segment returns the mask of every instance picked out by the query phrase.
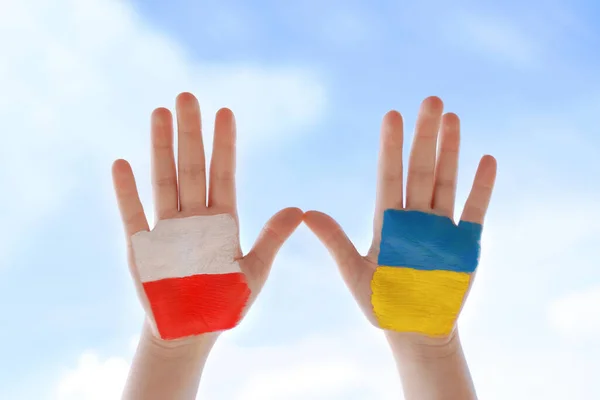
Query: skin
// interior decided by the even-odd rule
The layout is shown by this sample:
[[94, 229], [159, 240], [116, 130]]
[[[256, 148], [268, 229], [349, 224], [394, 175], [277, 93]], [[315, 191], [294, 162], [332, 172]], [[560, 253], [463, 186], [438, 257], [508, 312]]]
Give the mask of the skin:
[[[422, 102], [417, 119], [413, 143], [409, 160], [406, 187], [406, 202], [404, 202], [403, 163], [403, 118], [397, 111], [390, 111], [384, 116], [381, 132], [373, 238], [370, 249], [365, 256], [360, 255], [339, 224], [332, 217], [317, 211], [307, 211], [303, 220], [329, 250], [336, 262], [343, 279], [367, 318], [374, 326], [378, 325], [372, 309], [370, 284], [377, 265], [384, 209], [397, 209], [417, 210], [453, 218], [454, 214], [460, 138], [460, 124], [458, 116], [452, 113], [443, 114], [443, 103], [438, 97], [429, 97]], [[463, 352], [457, 328], [447, 337], [430, 337], [415, 333], [384, 331], [394, 356], [402, 382], [406, 400], [465, 400], [476, 399], [476, 394]], [[495, 180], [497, 164], [493, 156], [485, 155], [480, 161], [472, 187], [461, 216], [461, 220], [483, 224]]]
[[[173, 119], [169, 110], [162, 108], [155, 109], [151, 116], [152, 168], [152, 180], [155, 220], [178, 218], [201, 215], [230, 214], [238, 221], [236, 201], [235, 174], [235, 154], [236, 132], [234, 114], [225, 108], [218, 111], [216, 115], [212, 157], [209, 171], [210, 185], [207, 184], [205, 155], [202, 137], [200, 108], [197, 100], [191, 93], [181, 93], [176, 100], [176, 120], [178, 140], [177, 160], [174, 154], [174, 138]], [[146, 319], [140, 341], [134, 357], [122, 398], [127, 400], [144, 399], [195, 399], [203, 369], [209, 354], [220, 333], [210, 333], [180, 340], [164, 341], [154, 336]], [[252, 293], [246, 309], [250, 307], [266, 281], [273, 261], [280, 247], [302, 221], [303, 213], [299, 208], [286, 208], [275, 214], [265, 225], [251, 250], [244, 256], [238, 242], [237, 258], [240, 266], [246, 277]], [[143, 295], [132, 254], [130, 237], [140, 231], [149, 231], [149, 226], [138, 193], [132, 169], [126, 160], [116, 160], [112, 169], [115, 191], [126, 235], [129, 265], [138, 292]]]

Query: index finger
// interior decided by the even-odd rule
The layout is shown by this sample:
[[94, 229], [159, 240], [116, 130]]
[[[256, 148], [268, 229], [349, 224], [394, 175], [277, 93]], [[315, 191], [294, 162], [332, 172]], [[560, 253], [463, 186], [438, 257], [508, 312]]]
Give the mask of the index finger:
[[149, 227], [138, 193], [134, 176], [131, 167], [127, 161], [121, 159], [114, 162], [112, 169], [113, 182], [120, 212], [127, 238], [140, 231], [148, 231]]

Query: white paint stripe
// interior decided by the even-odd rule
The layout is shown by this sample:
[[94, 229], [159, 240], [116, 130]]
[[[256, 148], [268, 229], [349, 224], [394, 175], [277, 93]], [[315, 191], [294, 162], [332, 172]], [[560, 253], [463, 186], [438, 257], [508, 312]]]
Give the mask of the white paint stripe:
[[220, 274], [241, 272], [238, 262], [234, 260], [236, 249], [238, 245], [237, 226], [232, 216], [228, 214], [220, 214], [211, 216], [201, 216], [164, 220], [160, 220], [152, 231], [143, 231], [132, 235], [131, 240], [135, 261], [141, 282], [147, 282], [170, 278], [183, 277], [200, 274]]

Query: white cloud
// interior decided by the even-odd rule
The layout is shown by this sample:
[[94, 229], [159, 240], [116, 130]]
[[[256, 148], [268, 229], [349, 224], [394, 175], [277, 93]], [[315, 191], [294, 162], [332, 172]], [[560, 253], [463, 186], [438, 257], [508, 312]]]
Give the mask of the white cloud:
[[533, 345], [515, 350], [518, 345], [495, 338], [480, 338], [477, 345], [469, 346], [468, 357], [469, 363], [478, 394], [481, 399], [492, 400], [512, 399], [517, 400], [542, 399], [547, 400], [576, 399], [594, 399], [600, 397], [600, 386], [597, 382], [596, 376], [600, 366], [597, 352], [591, 352], [589, 358], [556, 344], [551, 348]]
[[[288, 139], [306, 130], [307, 125], [318, 119], [326, 103], [325, 90], [317, 75], [308, 70], [285, 67], [263, 67], [245, 63], [233, 64], [215, 64], [195, 60], [173, 40], [147, 26], [126, 2], [115, 0], [59, 0], [52, 2], [41, 0], [6, 0], [2, 3], [0, 51], [4, 56], [0, 60], [0, 115], [3, 144], [0, 149], [0, 183], [12, 195], [3, 197], [0, 209], [0, 221], [14, 229], [10, 234], [0, 234], [0, 256], [5, 259], [8, 251], [19, 243], [18, 238], [35, 221], [45, 217], [64, 202], [83, 168], [105, 168], [106, 180], [98, 184], [109, 186], [110, 161], [118, 157], [126, 157], [136, 166], [146, 166], [149, 146], [148, 128], [149, 114], [154, 107], [172, 105], [178, 91], [193, 91], [201, 101], [206, 134], [211, 132], [214, 112], [225, 105], [237, 112], [239, 149], [242, 155]], [[141, 193], [149, 199], [147, 186]], [[213, 140], [207, 135], [207, 148]]]
[[[365, 398], [397, 400], [402, 398], [400, 382], [395, 371], [395, 365], [381, 332], [365, 325], [351, 333], [334, 332], [325, 336], [308, 337], [300, 341], [276, 346], [245, 347], [234, 344], [235, 332], [230, 332], [220, 339], [211, 354], [203, 375], [198, 398], [217, 400], [223, 399], [244, 400], [315, 399], [346, 399], [353, 393], [365, 393]], [[86, 352], [81, 357], [76, 368], [69, 370], [57, 385], [58, 400], [77, 399], [81, 400], [118, 399], [126, 378], [129, 362], [125, 357], [111, 357], [102, 362], [94, 352]], [[231, 381], [231, 375], [237, 378], [234, 386]]]
[[129, 368], [129, 364], [125, 359], [118, 357], [112, 357], [105, 360], [100, 360], [97, 355], [91, 352], [86, 352], [80, 358], [76, 368], [68, 371], [64, 376], [58, 385], [56, 392], [56, 400], [103, 400], [120, 399]]
[[[233, 345], [226, 341], [218, 344], [204, 378], [205, 382], [199, 393], [210, 399], [230, 398], [235, 399], [259, 399], [263, 400], [280, 399], [347, 399], [353, 392], [365, 393], [364, 398], [383, 399], [381, 400], [402, 398], [400, 382], [395, 373], [395, 364], [388, 350], [383, 334], [366, 324], [348, 332], [331, 332], [313, 336], [308, 336], [299, 341], [280, 345], [248, 348]], [[225, 392], [225, 378], [232, 375], [240, 377], [240, 384], [230, 392]]]
[[[342, 332], [330, 332], [319, 336], [307, 337], [300, 341], [278, 345], [255, 347], [243, 347], [235, 344], [236, 331], [230, 332], [220, 339], [209, 358], [200, 386], [198, 399], [209, 400], [231, 399], [236, 400], [277, 400], [283, 398], [293, 400], [332, 400], [363, 399], [394, 400], [402, 399], [401, 386], [393, 359], [381, 332], [366, 325]], [[468, 360], [479, 396], [488, 400], [542, 398], [550, 400], [569, 398], [594, 398], [600, 393], [600, 389], [593, 378], [600, 365], [595, 353], [587, 359], [559, 346], [553, 349], [528, 348], [515, 351], [515, 344], [503, 342], [494, 338], [478, 338], [463, 335]], [[58, 400], [76, 398], [82, 400], [95, 400], [98, 392], [106, 400], [117, 399], [127, 374], [127, 359], [111, 357], [102, 361], [88, 351], [81, 358], [76, 368], [67, 372], [57, 387]], [[237, 377], [234, 385], [231, 381], [231, 375]]]
[[582, 338], [594, 338], [595, 341], [600, 332], [600, 285], [591, 287], [570, 293], [556, 300], [548, 307], [547, 314], [550, 323], [559, 333], [567, 338], [579, 339]]
[[360, 378], [360, 367], [346, 362], [316, 362], [295, 365], [280, 369], [263, 370], [261, 374], [254, 374], [253, 379], [244, 384], [238, 392], [238, 399], [257, 400], [274, 400], [284, 398], [314, 398], [330, 398], [343, 388], [353, 384], [355, 380]]
[[[343, 332], [330, 332], [286, 344], [252, 347], [236, 345], [237, 330], [227, 333], [217, 343], [208, 361], [200, 386], [198, 399], [209, 400], [231, 399], [236, 400], [277, 400], [283, 398], [293, 400], [331, 400], [364, 399], [393, 400], [402, 399], [401, 386], [393, 359], [381, 332], [365, 324]], [[600, 388], [594, 384], [593, 374], [600, 366], [594, 354], [588, 359], [560, 346], [550, 349], [535, 347], [517, 349], [517, 345], [492, 338], [482, 338], [465, 333], [462, 338], [476, 388], [481, 398], [493, 400], [542, 398], [550, 400], [568, 398], [591, 398], [600, 393]], [[117, 399], [127, 374], [128, 358], [111, 357], [100, 361], [94, 353], [86, 352], [79, 360], [77, 367], [67, 372], [57, 386], [58, 400], [78, 399], [83, 400], [95, 400], [98, 392], [107, 400]], [[234, 385], [231, 381], [231, 375], [237, 377]]]

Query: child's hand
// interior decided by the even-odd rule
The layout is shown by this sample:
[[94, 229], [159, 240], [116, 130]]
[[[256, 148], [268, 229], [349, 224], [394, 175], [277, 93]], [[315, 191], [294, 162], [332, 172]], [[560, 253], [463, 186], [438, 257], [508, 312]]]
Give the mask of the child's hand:
[[[403, 201], [403, 167], [402, 163], [403, 129], [402, 117], [396, 112], [389, 112], [384, 118], [381, 135], [377, 198], [372, 246], [366, 256], [361, 256], [336, 222], [328, 215], [315, 211], [305, 213], [305, 221], [331, 252], [345, 281], [367, 318], [376, 326], [386, 329], [388, 333], [419, 343], [446, 343], [453, 334], [456, 321], [471, 284], [479, 256], [479, 240], [481, 228], [491, 195], [496, 173], [496, 160], [490, 156], [484, 156], [480, 163], [473, 186], [458, 226], [452, 220], [454, 214], [459, 142], [459, 120], [455, 114], [447, 114], [442, 117], [443, 105], [440, 99], [431, 96], [423, 102], [419, 113], [409, 165], [405, 205]], [[438, 147], [438, 129], [440, 138]]]
[[112, 169], [117, 198], [127, 236], [130, 269], [154, 336], [159, 339], [186, 343], [206, 333], [214, 333], [234, 327], [240, 320], [263, 286], [277, 251], [302, 220], [302, 212], [296, 208], [283, 209], [270, 219], [250, 252], [244, 257], [239, 244], [235, 181], [235, 123], [232, 111], [223, 108], [216, 115], [213, 150], [210, 171], [210, 188], [207, 184], [199, 105], [195, 97], [188, 93], [181, 93], [176, 101], [178, 137], [177, 169], [174, 158], [172, 117], [168, 109], [158, 108], [152, 113], [152, 181], [156, 226], [150, 231], [137, 191], [131, 167], [124, 159], [116, 161]]

